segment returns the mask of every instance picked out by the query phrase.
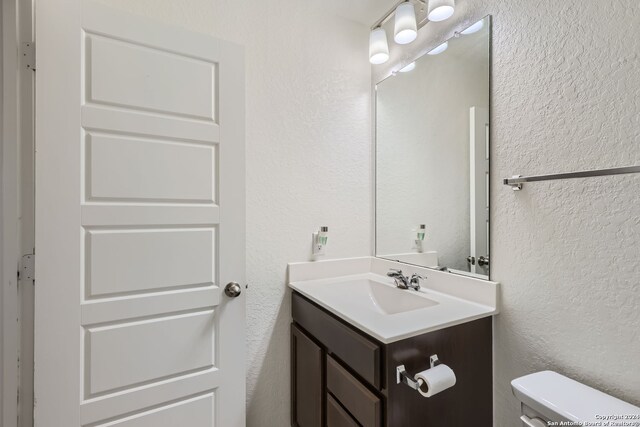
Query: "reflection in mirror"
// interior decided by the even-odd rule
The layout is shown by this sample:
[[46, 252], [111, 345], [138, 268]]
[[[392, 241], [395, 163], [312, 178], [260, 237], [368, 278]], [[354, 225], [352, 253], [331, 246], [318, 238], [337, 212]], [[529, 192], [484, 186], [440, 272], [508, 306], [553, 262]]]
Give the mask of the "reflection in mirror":
[[489, 278], [489, 113], [490, 17], [486, 17], [446, 43], [441, 44], [434, 50], [377, 85], [376, 116], [376, 253], [379, 257]]

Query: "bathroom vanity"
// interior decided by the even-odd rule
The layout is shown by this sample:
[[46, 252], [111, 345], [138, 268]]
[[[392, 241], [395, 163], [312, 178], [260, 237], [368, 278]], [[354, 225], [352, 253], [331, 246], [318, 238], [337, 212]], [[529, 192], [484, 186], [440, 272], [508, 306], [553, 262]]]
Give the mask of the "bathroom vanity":
[[[292, 426], [309, 427], [347, 427], [462, 426], [488, 427], [492, 425], [492, 317], [496, 312], [497, 284], [490, 282], [409, 266], [374, 258], [356, 259], [289, 264], [290, 286], [292, 290], [291, 360], [292, 378]], [[409, 376], [429, 368], [432, 355], [454, 370], [456, 385], [428, 398], [399, 380], [397, 369], [403, 365]], [[397, 289], [383, 272], [398, 267], [409, 273], [428, 274], [419, 291]]]

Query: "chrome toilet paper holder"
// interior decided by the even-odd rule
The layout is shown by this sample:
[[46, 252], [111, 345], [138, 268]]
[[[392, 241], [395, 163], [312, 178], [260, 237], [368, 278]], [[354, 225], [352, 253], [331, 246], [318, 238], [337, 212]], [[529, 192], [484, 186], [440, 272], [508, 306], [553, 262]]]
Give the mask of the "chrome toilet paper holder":
[[[405, 384], [414, 390], [419, 391], [419, 383], [414, 379], [415, 377], [408, 374], [406, 370], [404, 365], [400, 365], [396, 367], [396, 376], [397, 384], [403, 383]], [[435, 354], [430, 356], [430, 367], [433, 368], [441, 364], [440, 360], [438, 358], [437, 354]]]

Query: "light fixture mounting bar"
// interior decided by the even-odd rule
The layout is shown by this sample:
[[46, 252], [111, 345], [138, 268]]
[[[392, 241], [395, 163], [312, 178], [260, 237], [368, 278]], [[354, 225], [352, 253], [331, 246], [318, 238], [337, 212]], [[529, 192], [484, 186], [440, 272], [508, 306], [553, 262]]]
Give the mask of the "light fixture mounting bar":
[[[388, 22], [394, 14], [396, 10], [399, 5], [406, 2], [408, 0], [401, 0], [394, 5], [385, 15], [377, 21], [371, 26], [371, 30], [376, 29], [374, 28], [380, 27]], [[425, 18], [418, 23], [418, 29], [422, 28], [426, 23], [429, 20]], [[413, 3], [418, 3], [426, 6], [426, 1], [422, 0], [414, 0]]]

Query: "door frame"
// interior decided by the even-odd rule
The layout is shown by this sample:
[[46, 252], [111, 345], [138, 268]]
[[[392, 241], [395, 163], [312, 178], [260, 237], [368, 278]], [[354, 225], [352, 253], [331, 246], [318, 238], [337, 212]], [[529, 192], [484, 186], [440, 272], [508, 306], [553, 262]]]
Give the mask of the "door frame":
[[19, 254], [18, 219], [18, 189], [19, 183], [18, 160], [18, 98], [17, 83], [18, 79], [17, 34], [17, 0], [3, 0], [1, 5], [2, 29], [2, 103], [1, 110], [2, 138], [0, 170], [1, 195], [0, 200], [0, 241], [2, 289], [0, 293], [2, 312], [0, 319], [2, 339], [0, 341], [0, 376], [3, 384], [0, 390], [2, 405], [0, 409], [0, 421], [3, 426], [12, 427], [17, 425], [18, 367], [19, 342], [17, 274]]
[[2, 0], [0, 11], [3, 44], [0, 65], [1, 89], [3, 100], [0, 110], [0, 123], [2, 127], [2, 140], [0, 144], [0, 235], [2, 243], [0, 250], [0, 274], [3, 286], [0, 292], [0, 304], [2, 315], [0, 319], [0, 376], [2, 383], [0, 390], [0, 422], [7, 427], [29, 427], [33, 425], [33, 323], [34, 283], [32, 279], [19, 278], [17, 274], [21, 266], [21, 256], [26, 253], [33, 253], [35, 224], [33, 215], [34, 211], [34, 118], [33, 98], [35, 90], [35, 78], [33, 69], [26, 69], [27, 62], [22, 58], [22, 43], [33, 41], [34, 0]]

